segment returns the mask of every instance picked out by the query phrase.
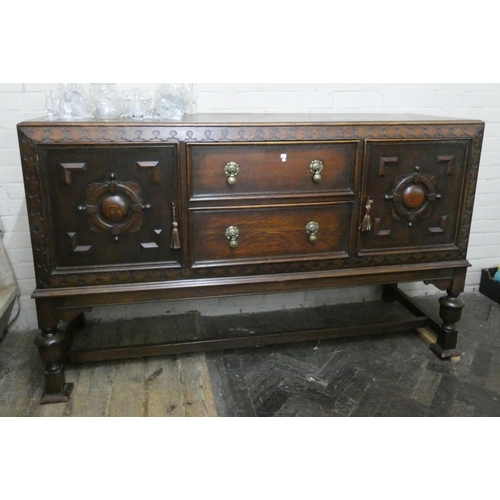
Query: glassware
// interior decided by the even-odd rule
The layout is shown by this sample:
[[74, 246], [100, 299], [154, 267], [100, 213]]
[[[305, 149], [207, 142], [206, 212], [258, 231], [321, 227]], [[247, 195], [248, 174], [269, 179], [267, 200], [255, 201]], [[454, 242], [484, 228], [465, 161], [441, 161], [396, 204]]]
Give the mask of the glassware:
[[46, 114], [49, 119], [55, 118], [58, 114], [58, 108], [57, 110], [58, 102], [57, 97], [54, 92], [53, 88], [46, 88], [46, 95], [45, 108]]
[[197, 84], [193, 83], [186, 84], [187, 97], [186, 112], [188, 114], [196, 114], [198, 105], [198, 89]]
[[88, 104], [85, 98], [84, 93], [78, 84], [74, 83], [62, 83], [59, 87], [58, 95], [55, 98], [51, 89], [48, 90], [47, 96], [46, 109], [49, 117], [53, 117], [57, 115], [65, 119], [81, 119], [89, 116]]
[[122, 116], [129, 118], [140, 120], [151, 116], [151, 110], [152, 98], [149, 92], [136, 88], [129, 91], [125, 91], [121, 93], [122, 109]]
[[96, 118], [105, 119], [112, 119], [119, 118], [121, 114], [121, 106], [118, 91], [115, 83], [91, 83], [90, 86], [89, 99], [91, 112]]
[[183, 116], [186, 110], [187, 98], [187, 90], [185, 84], [179, 83], [165, 83], [160, 85], [155, 94], [155, 107], [159, 118], [162, 118], [172, 120], [180, 120]]

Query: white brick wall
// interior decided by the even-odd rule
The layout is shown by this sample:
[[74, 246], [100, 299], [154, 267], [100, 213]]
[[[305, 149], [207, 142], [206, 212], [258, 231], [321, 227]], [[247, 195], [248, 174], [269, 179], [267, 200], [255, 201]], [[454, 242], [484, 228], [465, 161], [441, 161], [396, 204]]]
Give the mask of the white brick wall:
[[[478, 288], [481, 268], [500, 265], [500, 84], [428, 83], [403, 84], [359, 83], [348, 84], [280, 83], [212, 83], [200, 85], [199, 111], [204, 112], [369, 112], [384, 113], [409, 112], [461, 118], [481, 119], [487, 122], [470, 245], [469, 256], [472, 266], [468, 274], [467, 290]], [[21, 288], [21, 313], [13, 328], [22, 329], [36, 327], [35, 307], [30, 295], [35, 286], [27, 217], [15, 126], [21, 120], [43, 116], [46, 84], [32, 83], [2, 83], [0, 87], [0, 216], [5, 226], [4, 241]], [[109, 308], [94, 310], [93, 317], [105, 319], [197, 310], [205, 314], [261, 311], [357, 300], [368, 300], [377, 297], [378, 290], [372, 287], [340, 290], [189, 301], [179, 301], [150, 306]], [[436, 289], [420, 284], [405, 286], [409, 292], [415, 294], [434, 293]], [[153, 92], [158, 84], [120, 83], [120, 89], [140, 87]]]

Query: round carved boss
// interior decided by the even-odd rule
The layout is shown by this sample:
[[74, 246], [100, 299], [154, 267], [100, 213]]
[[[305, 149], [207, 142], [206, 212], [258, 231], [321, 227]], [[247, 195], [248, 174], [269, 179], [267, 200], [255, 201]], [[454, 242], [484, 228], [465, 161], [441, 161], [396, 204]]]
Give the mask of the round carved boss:
[[408, 209], [417, 209], [423, 205], [425, 201], [425, 192], [422, 186], [416, 185], [409, 185], [404, 191], [402, 197], [402, 202], [404, 206]]
[[386, 195], [385, 199], [393, 202], [393, 208], [396, 215], [408, 220], [409, 226], [413, 226], [414, 222], [420, 219], [426, 218], [432, 211], [434, 202], [443, 197], [436, 193], [435, 182], [435, 177], [430, 175], [421, 175], [419, 167], [415, 167], [415, 173], [410, 175], [397, 177], [391, 194]]
[[102, 201], [100, 208], [100, 212], [103, 217], [107, 220], [113, 223], [117, 223], [121, 222], [126, 219], [129, 212], [129, 206], [127, 198], [121, 193], [117, 193], [117, 194], [106, 196]]
[[136, 232], [140, 230], [142, 219], [142, 210], [150, 208], [149, 205], [142, 205], [140, 198], [140, 188], [136, 183], [128, 182], [115, 182], [115, 175], [110, 175], [110, 182], [92, 184], [87, 187], [87, 205], [79, 210], [86, 211], [90, 218], [90, 221], [94, 229], [116, 235], [126, 232]]

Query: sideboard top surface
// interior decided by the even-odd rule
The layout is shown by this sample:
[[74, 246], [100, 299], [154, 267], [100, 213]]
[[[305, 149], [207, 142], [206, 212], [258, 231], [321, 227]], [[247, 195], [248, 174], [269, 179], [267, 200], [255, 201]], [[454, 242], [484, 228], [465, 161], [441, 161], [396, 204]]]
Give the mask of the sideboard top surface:
[[106, 120], [90, 118], [79, 120], [60, 120], [43, 117], [24, 121], [18, 126], [61, 126], [76, 125], [87, 126], [146, 125], [169, 126], [176, 125], [180, 127], [193, 125], [200, 126], [206, 125], [215, 126], [219, 125], [226, 126], [260, 125], [265, 126], [295, 125], [319, 124], [330, 125], [357, 124], [390, 124], [415, 123], [422, 124], [439, 122], [453, 124], [484, 123], [480, 120], [465, 119], [406, 113], [402, 114], [372, 114], [368, 113], [330, 114], [317, 113], [313, 114], [291, 114], [253, 113], [214, 113], [208, 114], [185, 115], [183, 119], [178, 121], [159, 120], [136, 120], [128, 119]]

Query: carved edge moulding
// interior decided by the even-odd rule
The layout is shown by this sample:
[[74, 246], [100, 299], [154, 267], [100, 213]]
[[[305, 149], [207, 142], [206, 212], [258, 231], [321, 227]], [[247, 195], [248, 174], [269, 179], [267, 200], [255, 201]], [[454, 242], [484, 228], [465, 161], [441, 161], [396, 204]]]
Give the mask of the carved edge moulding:
[[69, 124], [65, 126], [48, 123], [44, 126], [39, 126], [35, 128], [23, 127], [23, 131], [27, 137], [37, 143], [91, 144], [106, 143], [155, 143], [184, 141], [210, 142], [308, 141], [354, 139], [450, 139], [472, 139], [481, 134], [483, 127], [476, 122], [469, 124], [437, 124], [351, 125], [282, 125], [274, 127], [267, 125], [255, 125], [201, 126], [187, 127], [182, 125], [171, 127], [165, 124], [156, 127], [145, 124], [138, 127], [130, 124], [121, 127], [113, 124], [99, 125]]

